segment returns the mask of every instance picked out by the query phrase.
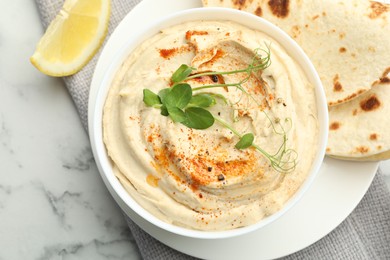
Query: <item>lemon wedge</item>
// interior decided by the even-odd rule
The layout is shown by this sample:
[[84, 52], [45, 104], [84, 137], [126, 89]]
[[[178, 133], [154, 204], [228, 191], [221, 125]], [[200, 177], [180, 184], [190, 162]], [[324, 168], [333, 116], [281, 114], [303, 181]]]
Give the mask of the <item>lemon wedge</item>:
[[30, 59], [31, 63], [40, 71], [45, 74], [58, 77], [71, 75], [81, 70], [94, 55], [102, 44], [107, 32], [110, 13], [110, 0], [66, 0], [62, 8], [48, 27], [45, 33], [38, 43], [35, 51]]

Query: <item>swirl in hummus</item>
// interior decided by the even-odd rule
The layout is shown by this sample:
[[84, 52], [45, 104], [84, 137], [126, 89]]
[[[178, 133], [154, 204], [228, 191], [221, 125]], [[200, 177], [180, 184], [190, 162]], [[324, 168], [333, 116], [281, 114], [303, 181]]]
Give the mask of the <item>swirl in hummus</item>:
[[[275, 40], [263, 33], [231, 22], [221, 21], [197, 21], [181, 24], [164, 30], [147, 40], [135, 49], [124, 62], [114, 78], [104, 108], [103, 123], [104, 141], [116, 175], [129, 194], [147, 210], [160, 219], [178, 226], [199, 230], [226, 230], [250, 225], [278, 211], [295, 193], [306, 179], [317, 150], [318, 123], [314, 87], [310, 84], [299, 66]], [[172, 73], [182, 64], [190, 65], [200, 71], [229, 71], [247, 67], [254, 55], [253, 51], [269, 42], [272, 64], [258, 75], [254, 75], [241, 86], [258, 101], [256, 103], [236, 88], [213, 88], [206, 91], [222, 95], [227, 99], [229, 106], [220, 101], [209, 110], [231, 124], [241, 133], [252, 132], [255, 137], [254, 143], [270, 154], [276, 153], [284, 141], [280, 132], [282, 127], [286, 129], [287, 145], [300, 156], [293, 172], [285, 173], [275, 170], [265, 156], [252, 147], [240, 150], [235, 148], [238, 138], [228, 129], [216, 123], [206, 130], [196, 130], [174, 122], [168, 117], [160, 115], [160, 110], [145, 105], [143, 101], [143, 89], [147, 88], [155, 92], [170, 86]], [[245, 75], [233, 74], [216, 77], [198, 77], [189, 81], [192, 87], [210, 84], [217, 81], [226, 83], [239, 81]]]

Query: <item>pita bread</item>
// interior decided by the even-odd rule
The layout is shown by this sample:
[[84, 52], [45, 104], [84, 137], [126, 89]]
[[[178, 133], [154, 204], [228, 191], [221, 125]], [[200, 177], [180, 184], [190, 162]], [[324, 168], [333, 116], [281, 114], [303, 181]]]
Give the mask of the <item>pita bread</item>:
[[386, 77], [390, 70], [390, 5], [372, 1], [356, 0], [343, 1], [339, 0], [229, 0], [203, 0], [203, 5], [207, 7], [231, 7], [253, 13], [266, 19], [280, 27], [296, 40], [311, 59], [319, 74], [324, 86], [329, 106], [336, 105], [353, 99], [371, 89], [381, 78]]
[[390, 135], [388, 129], [390, 125], [390, 83], [384, 83], [373, 86], [371, 90], [348, 102], [335, 106], [329, 108], [329, 137], [327, 147], [327, 155], [341, 159], [356, 160], [382, 160], [390, 158]]

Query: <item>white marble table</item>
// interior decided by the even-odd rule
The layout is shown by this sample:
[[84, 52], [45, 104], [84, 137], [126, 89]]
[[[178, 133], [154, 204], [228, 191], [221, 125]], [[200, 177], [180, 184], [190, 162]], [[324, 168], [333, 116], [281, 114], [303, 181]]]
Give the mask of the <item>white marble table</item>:
[[[62, 81], [42, 75], [29, 63], [29, 57], [33, 52], [37, 41], [43, 33], [38, 14], [33, 0], [0, 0], [0, 165], [0, 259], [140, 259], [135, 245], [119, 210], [103, 185], [93, 160], [87, 135], [83, 129], [72, 101]], [[383, 171], [388, 174], [387, 183], [390, 188], [390, 161], [386, 161], [381, 164]]]

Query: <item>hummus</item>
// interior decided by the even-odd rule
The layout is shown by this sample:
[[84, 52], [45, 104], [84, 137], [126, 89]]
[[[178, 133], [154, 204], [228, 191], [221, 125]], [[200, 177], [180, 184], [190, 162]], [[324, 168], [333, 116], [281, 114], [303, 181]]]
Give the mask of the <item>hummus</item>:
[[[296, 192], [307, 177], [317, 149], [318, 126], [314, 87], [310, 84], [299, 66], [275, 40], [263, 33], [231, 22], [219, 21], [197, 21], [178, 25], [162, 31], [144, 42], [129, 55], [117, 73], [110, 88], [104, 109], [103, 122], [104, 141], [113, 165], [114, 172], [129, 194], [145, 209], [163, 221], [179, 226], [197, 230], [226, 230], [250, 225], [278, 211]], [[229, 71], [245, 68], [252, 62], [255, 50], [259, 48], [266, 50], [269, 45], [271, 57], [271, 65], [258, 73], [254, 73], [241, 86], [249, 95], [235, 87], [208, 88], [201, 91], [225, 96], [208, 110], [231, 125], [239, 133], [254, 133], [254, 143], [270, 155], [286, 150], [293, 151], [298, 157], [294, 170], [286, 173], [271, 166], [269, 158], [252, 146], [245, 149], [236, 149], [235, 144], [240, 140], [233, 132], [216, 121], [211, 127], [201, 130], [190, 128], [161, 115], [161, 110], [146, 106], [143, 100], [143, 90], [148, 89], [156, 93], [171, 86], [171, 76], [182, 63], [196, 68], [196, 72], [209, 71]], [[245, 72], [228, 75], [196, 77], [188, 82], [192, 87], [214, 84], [238, 82], [246, 76]], [[287, 157], [282, 160], [295, 160]]]

